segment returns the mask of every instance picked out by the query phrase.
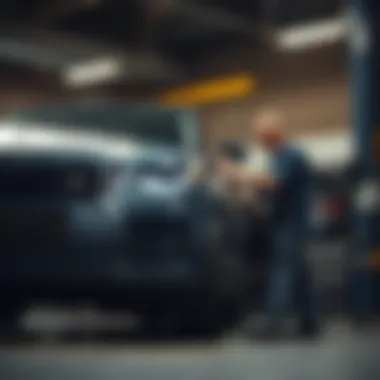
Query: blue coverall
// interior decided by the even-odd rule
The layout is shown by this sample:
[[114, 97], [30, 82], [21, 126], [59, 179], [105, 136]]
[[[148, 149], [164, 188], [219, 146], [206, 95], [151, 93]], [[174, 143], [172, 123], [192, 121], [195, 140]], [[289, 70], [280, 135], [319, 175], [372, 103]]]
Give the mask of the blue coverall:
[[315, 326], [316, 308], [313, 287], [306, 260], [306, 247], [308, 239], [308, 220], [309, 200], [311, 192], [311, 174], [306, 157], [294, 147], [286, 146], [275, 155], [273, 165], [273, 173], [279, 184], [274, 193], [273, 226], [273, 259], [270, 276], [267, 303], [267, 314], [269, 326], [277, 328], [282, 316], [294, 306], [301, 315], [302, 321], [302, 326]]

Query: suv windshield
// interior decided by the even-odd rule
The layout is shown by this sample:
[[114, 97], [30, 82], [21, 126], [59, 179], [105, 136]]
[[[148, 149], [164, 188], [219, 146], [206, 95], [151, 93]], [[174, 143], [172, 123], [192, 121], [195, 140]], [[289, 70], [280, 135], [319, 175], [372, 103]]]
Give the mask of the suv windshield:
[[152, 106], [128, 105], [95, 103], [91, 104], [79, 104], [53, 105], [26, 110], [14, 113], [8, 120], [26, 128], [30, 125], [37, 126], [57, 127], [61, 130], [74, 130], [76, 131], [98, 133], [129, 138], [143, 143], [168, 145], [178, 147], [184, 144], [183, 128], [178, 111], [162, 109]]

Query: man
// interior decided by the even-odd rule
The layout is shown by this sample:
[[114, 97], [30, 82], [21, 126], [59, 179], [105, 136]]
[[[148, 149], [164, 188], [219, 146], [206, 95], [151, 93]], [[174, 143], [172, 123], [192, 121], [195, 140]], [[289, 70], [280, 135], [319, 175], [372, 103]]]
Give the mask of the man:
[[313, 290], [306, 260], [306, 246], [308, 230], [308, 199], [310, 194], [311, 176], [307, 161], [303, 154], [289, 144], [286, 140], [282, 115], [275, 111], [267, 111], [254, 118], [252, 126], [253, 139], [264, 148], [270, 155], [272, 159], [272, 171], [262, 173], [248, 173], [243, 169], [236, 171], [230, 170], [229, 175], [234, 178], [244, 183], [248, 183], [258, 190], [272, 193], [273, 197], [273, 260], [271, 270], [266, 308], [267, 320], [265, 335], [273, 336], [277, 334], [281, 318], [297, 297], [298, 308], [301, 314], [300, 333], [309, 336], [317, 332], [316, 314]]

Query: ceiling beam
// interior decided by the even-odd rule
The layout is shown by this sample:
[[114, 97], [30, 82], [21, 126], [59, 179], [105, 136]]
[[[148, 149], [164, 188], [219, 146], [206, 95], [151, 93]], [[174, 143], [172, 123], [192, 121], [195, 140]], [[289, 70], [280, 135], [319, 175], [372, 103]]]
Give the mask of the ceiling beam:
[[41, 8], [40, 7], [32, 18], [34, 23], [40, 25], [50, 25], [62, 19], [78, 12], [87, 11], [93, 10], [93, 9], [102, 5], [103, 1], [101, 0], [54, 0], [49, 2]]

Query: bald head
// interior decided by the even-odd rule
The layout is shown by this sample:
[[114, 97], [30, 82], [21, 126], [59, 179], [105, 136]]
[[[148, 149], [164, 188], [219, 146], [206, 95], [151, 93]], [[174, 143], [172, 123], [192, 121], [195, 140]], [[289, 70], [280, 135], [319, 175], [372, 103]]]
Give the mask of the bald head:
[[256, 114], [253, 118], [251, 127], [252, 129], [252, 138], [256, 141], [266, 149], [271, 151], [276, 150], [282, 145], [285, 139], [285, 121], [284, 117], [280, 111], [276, 110], [266, 110]]

